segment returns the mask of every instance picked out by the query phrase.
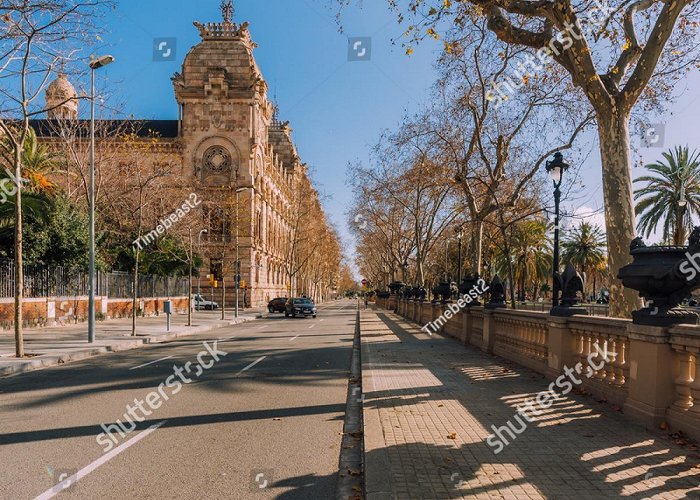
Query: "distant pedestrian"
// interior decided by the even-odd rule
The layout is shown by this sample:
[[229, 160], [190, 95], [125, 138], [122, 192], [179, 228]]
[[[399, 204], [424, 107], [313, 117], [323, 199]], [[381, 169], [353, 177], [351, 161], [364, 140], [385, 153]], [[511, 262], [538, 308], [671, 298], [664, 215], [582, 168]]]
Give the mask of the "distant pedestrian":
[[364, 302], [365, 308], [366, 310], [368, 306], [368, 299], [366, 295], [364, 298]]

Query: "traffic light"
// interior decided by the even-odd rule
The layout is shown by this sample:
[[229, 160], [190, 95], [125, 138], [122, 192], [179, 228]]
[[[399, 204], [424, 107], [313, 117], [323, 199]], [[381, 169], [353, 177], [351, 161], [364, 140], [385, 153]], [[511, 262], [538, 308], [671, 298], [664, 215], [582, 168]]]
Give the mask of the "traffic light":
[[241, 280], [240, 282], [240, 286], [239, 287], [243, 289], [246, 287], [246, 283], [245, 280]]

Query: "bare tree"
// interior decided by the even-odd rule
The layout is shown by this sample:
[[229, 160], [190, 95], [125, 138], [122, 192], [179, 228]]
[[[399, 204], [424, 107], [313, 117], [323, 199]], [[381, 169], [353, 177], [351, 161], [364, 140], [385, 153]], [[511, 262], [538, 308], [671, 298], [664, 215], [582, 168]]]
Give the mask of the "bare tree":
[[[14, 316], [16, 352], [17, 357], [24, 356], [22, 321], [23, 285], [22, 179], [23, 150], [27, 139], [31, 119], [51, 110], [38, 101], [50, 78], [60, 66], [64, 67], [74, 59], [82, 48], [88, 46], [96, 39], [94, 26], [101, 9], [107, 2], [101, 1], [35, 0], [5, 0], [0, 7], [0, 117], [0, 132], [6, 137], [2, 143], [6, 153], [13, 158], [14, 177], [16, 185], [15, 208], [15, 295]], [[53, 104], [57, 108], [78, 97], [67, 97], [66, 102]]]
[[[466, 20], [473, 16], [485, 17], [489, 30], [508, 45], [529, 48], [540, 71], [545, 71], [551, 59], [568, 73], [572, 82], [585, 96], [596, 115], [599, 136], [610, 270], [613, 277], [630, 260], [629, 243], [635, 236], [635, 218], [632, 195], [629, 122], [633, 109], [642, 97], [657, 106], [667, 97], [674, 80], [685, 74], [699, 60], [696, 33], [698, 4], [690, 0], [621, 0], [608, 3], [585, 0], [538, 1], [524, 0], [470, 0], [466, 1], [412, 0], [408, 3], [411, 22], [406, 33], [414, 42], [428, 36], [437, 37], [440, 27], [447, 25], [460, 30], [470, 24]], [[641, 303], [635, 291], [625, 289], [616, 278], [611, 285], [610, 313], [614, 316], [627, 316]], [[388, 0], [388, 4], [399, 10], [403, 9], [403, 2]], [[403, 22], [406, 13], [400, 11], [399, 16]]]

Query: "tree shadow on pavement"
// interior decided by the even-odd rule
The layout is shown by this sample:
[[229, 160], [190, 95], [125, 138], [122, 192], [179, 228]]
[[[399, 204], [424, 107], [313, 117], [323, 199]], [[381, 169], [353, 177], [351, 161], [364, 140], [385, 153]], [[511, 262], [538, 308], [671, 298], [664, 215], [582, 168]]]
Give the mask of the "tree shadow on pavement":
[[[380, 324], [372, 322], [372, 338], [363, 337], [363, 360], [372, 372], [373, 387], [364, 387], [365, 411], [378, 411], [385, 447], [368, 452], [367, 462], [371, 461], [373, 453], [384, 453], [390, 462], [387, 473], [399, 498], [460, 498], [464, 495], [508, 495], [553, 498], [568, 498], [577, 496], [646, 498], [665, 493], [669, 498], [700, 497], [700, 456], [693, 445], [682, 448], [668, 436], [648, 431], [625, 417], [605, 402], [572, 393], [557, 399], [520, 433], [500, 432], [509, 443], [497, 455], [486, 441], [489, 435], [511, 422], [517, 430], [522, 428], [515, 418], [518, 406], [547, 389], [549, 381], [535, 372], [440, 335], [429, 337], [412, 325], [408, 326], [416, 335], [405, 332], [403, 320], [395, 320], [393, 315], [378, 313]], [[395, 337], [375, 340], [382, 323]]]

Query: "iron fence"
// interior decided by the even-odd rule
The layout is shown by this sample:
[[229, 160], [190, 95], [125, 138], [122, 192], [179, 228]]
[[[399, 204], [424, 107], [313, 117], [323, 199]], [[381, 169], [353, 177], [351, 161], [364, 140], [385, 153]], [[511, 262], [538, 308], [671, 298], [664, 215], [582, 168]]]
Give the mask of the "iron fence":
[[[89, 284], [88, 273], [75, 269], [70, 269], [62, 267], [46, 267], [24, 266], [24, 296], [28, 298], [87, 296], [89, 292]], [[139, 275], [138, 284], [138, 297], [145, 298], [180, 296], [188, 296], [188, 277], [174, 277], [143, 275]], [[133, 287], [133, 274], [124, 272], [98, 272], [96, 278], [96, 295], [114, 298], [131, 298]], [[15, 272], [14, 262], [10, 260], [1, 260], [0, 265], [0, 298], [9, 298], [14, 297], [15, 284]]]

